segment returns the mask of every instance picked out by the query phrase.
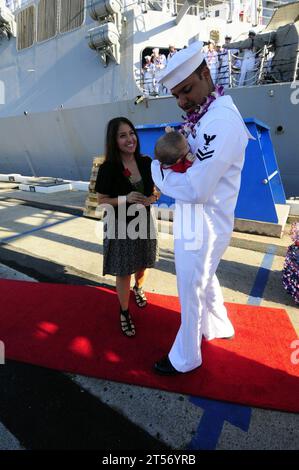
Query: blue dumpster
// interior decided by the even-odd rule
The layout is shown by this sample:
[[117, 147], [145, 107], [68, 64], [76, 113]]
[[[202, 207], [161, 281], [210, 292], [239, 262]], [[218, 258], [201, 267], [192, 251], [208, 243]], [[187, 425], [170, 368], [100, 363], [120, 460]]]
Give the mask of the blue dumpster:
[[[246, 150], [245, 161], [242, 173], [241, 186], [235, 212], [235, 217], [237, 218], [261, 221], [266, 222], [277, 223], [278, 219], [275, 204], [285, 204], [286, 202], [284, 191], [270, 134], [270, 128], [265, 124], [254, 118], [244, 119], [245, 125], [256, 140], [250, 140]], [[154, 147], [157, 140], [164, 132], [166, 125], [176, 128], [180, 127], [180, 123], [164, 123], [162, 124], [153, 124], [136, 126], [141, 145], [141, 150], [143, 154], [147, 154], [153, 158], [154, 154]], [[173, 204], [174, 200], [162, 194], [158, 204], [166, 204], [169, 206]]]

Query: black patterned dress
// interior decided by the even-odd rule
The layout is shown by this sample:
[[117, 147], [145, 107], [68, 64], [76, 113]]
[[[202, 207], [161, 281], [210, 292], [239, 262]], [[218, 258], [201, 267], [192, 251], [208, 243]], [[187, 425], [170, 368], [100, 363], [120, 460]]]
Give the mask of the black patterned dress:
[[[103, 275], [108, 274], [118, 276], [123, 276], [135, 273], [146, 268], [150, 268], [154, 266], [158, 255], [157, 236], [157, 231], [155, 217], [151, 208], [127, 203], [121, 207], [116, 207], [106, 212], [104, 222], [104, 252]], [[138, 182], [133, 184], [124, 174], [124, 169], [123, 165], [119, 165], [108, 162], [104, 162], [99, 169], [96, 185], [96, 191], [114, 198], [115, 197], [126, 195], [133, 191], [138, 191], [142, 193], [146, 196], [150, 196], [153, 192], [154, 186], [151, 176], [151, 159], [148, 157], [141, 157], [136, 160], [140, 174], [142, 179]]]

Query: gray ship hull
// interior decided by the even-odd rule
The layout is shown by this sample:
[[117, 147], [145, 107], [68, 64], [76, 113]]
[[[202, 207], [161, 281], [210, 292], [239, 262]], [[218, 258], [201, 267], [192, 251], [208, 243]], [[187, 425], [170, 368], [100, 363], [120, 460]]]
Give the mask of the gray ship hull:
[[[93, 157], [104, 153], [104, 138], [106, 125], [110, 118], [123, 115], [128, 117], [135, 125], [164, 123], [181, 121], [181, 112], [172, 96], [146, 97], [137, 105], [135, 98], [143, 94], [141, 68], [145, 51], [156, 45], [168, 46], [170, 37], [175, 38], [178, 49], [198, 36], [198, 16], [186, 15], [178, 24], [170, 12], [148, 10], [145, 14], [142, 5], [129, 5], [125, 10], [126, 16], [121, 19], [120, 62], [110, 60], [104, 66], [98, 52], [88, 47], [87, 37], [99, 23], [93, 20], [88, 13], [87, 7], [82, 25], [65, 34], [57, 33], [54, 37], [44, 41], [36, 41], [29, 47], [19, 50], [14, 38], [1, 41], [0, 90], [0, 173], [19, 173], [24, 175], [49, 176], [75, 180], [89, 180]], [[255, 117], [269, 126], [287, 196], [298, 196], [299, 166], [297, 138], [297, 119], [299, 108], [299, 93], [288, 83], [227, 89], [244, 117]], [[246, 23], [230, 24], [220, 18], [209, 18], [201, 22], [201, 35], [204, 39], [214, 27], [223, 37], [225, 32], [246, 29]]]
[[[93, 157], [104, 152], [103, 138], [107, 121], [113, 117], [123, 115], [129, 117], [136, 125], [155, 124], [180, 121], [182, 112], [178, 109], [174, 98], [165, 96], [146, 100], [136, 106], [132, 100], [70, 109], [62, 109], [51, 112], [33, 114], [0, 119], [1, 158], [0, 173], [20, 173], [25, 175], [50, 176], [78, 180], [89, 180]], [[292, 104], [291, 97], [292, 90], [289, 83], [227, 90], [239, 108], [243, 117], [255, 117], [270, 126], [272, 139], [287, 196], [297, 196], [299, 191], [298, 124], [299, 104]]]

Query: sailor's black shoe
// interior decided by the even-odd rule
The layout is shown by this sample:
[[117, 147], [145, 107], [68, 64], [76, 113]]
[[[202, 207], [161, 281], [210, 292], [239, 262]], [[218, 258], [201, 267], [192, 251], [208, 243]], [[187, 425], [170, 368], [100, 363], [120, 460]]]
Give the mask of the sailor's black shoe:
[[157, 362], [156, 362], [154, 366], [154, 370], [157, 374], [164, 375], [175, 375], [183, 373], [179, 371], [174, 368], [171, 363], [167, 355]]

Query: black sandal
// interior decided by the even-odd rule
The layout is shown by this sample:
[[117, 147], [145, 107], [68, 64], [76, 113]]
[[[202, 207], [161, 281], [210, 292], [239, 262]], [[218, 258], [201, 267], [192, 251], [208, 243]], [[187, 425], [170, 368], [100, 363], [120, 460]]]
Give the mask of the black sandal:
[[136, 285], [133, 287], [133, 291], [135, 295], [135, 300], [138, 307], [142, 308], [146, 306], [147, 304], [147, 299], [142, 287], [138, 288]]
[[128, 337], [135, 336], [135, 327], [130, 315], [128, 309], [124, 311], [121, 308], [120, 310], [120, 320], [122, 332], [124, 333], [124, 335]]

